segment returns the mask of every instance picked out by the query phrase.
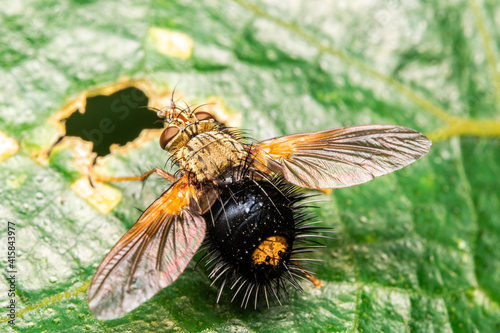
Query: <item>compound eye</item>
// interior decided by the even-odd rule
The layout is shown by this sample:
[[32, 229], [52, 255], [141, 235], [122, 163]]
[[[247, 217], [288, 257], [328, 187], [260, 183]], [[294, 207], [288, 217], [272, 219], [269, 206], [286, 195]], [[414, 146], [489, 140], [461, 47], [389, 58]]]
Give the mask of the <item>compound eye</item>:
[[170, 126], [163, 131], [160, 137], [160, 145], [162, 149], [165, 149], [166, 145], [178, 134], [180, 130], [176, 127], [174, 126]]
[[195, 116], [198, 121], [209, 120], [209, 119], [213, 119], [213, 117], [211, 113], [204, 111], [197, 111], [199, 112], [195, 112]]

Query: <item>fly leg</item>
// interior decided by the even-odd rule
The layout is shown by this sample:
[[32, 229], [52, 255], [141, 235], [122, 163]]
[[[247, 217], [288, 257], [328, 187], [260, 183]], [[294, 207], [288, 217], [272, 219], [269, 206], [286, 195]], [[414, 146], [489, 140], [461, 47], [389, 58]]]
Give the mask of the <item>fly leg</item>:
[[92, 180], [98, 182], [111, 182], [128, 181], [132, 180], [143, 181], [147, 179], [151, 174], [156, 173], [165, 179], [172, 183], [174, 183], [176, 179], [173, 175], [167, 172], [160, 168], [154, 168], [138, 176], [120, 177], [113, 177], [96, 175], [92, 177]]
[[322, 286], [322, 282], [318, 279], [316, 278], [312, 275], [306, 272], [304, 272], [306, 277], [314, 284], [316, 288], [320, 288]]
[[308, 279], [314, 284], [316, 288], [320, 288], [323, 284], [320, 280], [316, 278], [309, 272], [305, 269], [300, 266], [301, 265], [296, 262], [293, 263], [300, 269], [307, 279]]

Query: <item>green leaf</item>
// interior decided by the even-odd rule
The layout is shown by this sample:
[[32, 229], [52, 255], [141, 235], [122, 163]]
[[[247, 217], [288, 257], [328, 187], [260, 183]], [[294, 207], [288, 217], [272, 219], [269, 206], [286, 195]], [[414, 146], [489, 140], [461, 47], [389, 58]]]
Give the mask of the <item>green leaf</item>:
[[[500, 142], [500, 71], [500, 32], [497, 28], [500, 7], [497, 1], [483, 0], [403, 3], [375, 0], [368, 2], [307, 1], [289, 2], [235, 0], [231, 1], [75, 1], [70, 2], [30, 0], [2, 6], [0, 17], [0, 132], [20, 146], [0, 140], [0, 157], [11, 147], [0, 167], [0, 240], [6, 249], [8, 221], [16, 222], [16, 326], [9, 325], [5, 313], [0, 320], [2, 330], [34, 332], [129, 331], [229, 331], [364, 332], [495, 331], [500, 329]], [[58, 134], [49, 117], [79, 94], [125, 78], [145, 79], [161, 87], [177, 88], [192, 103], [203, 103], [215, 95], [230, 110], [242, 116], [241, 125], [256, 139], [358, 124], [387, 123], [410, 127], [427, 134], [435, 141], [429, 156], [402, 170], [360, 186], [335, 190], [315, 210], [323, 225], [338, 231], [338, 240], [327, 241], [327, 247], [316, 255], [323, 263], [316, 272], [323, 285], [319, 290], [306, 284], [304, 293], [292, 292], [284, 306], [243, 310], [231, 303], [229, 293], [224, 294], [219, 304], [215, 304], [217, 289], [211, 285], [204, 268], [187, 269], [176, 282], [124, 318], [100, 322], [88, 311], [86, 290], [99, 262], [139, 215], [135, 207], [144, 209], [169, 185], [157, 180], [146, 183], [112, 183], [122, 194], [121, 202], [110, 214], [101, 214], [69, 187], [80, 175], [69, 149], [57, 148], [47, 164], [39, 164], [34, 154], [50, 148]], [[140, 147], [111, 156], [106, 168], [116, 176], [137, 174], [137, 170], [164, 165], [166, 157], [154, 139]], [[1, 253], [0, 303], [3, 309], [8, 303], [7, 253]], [[161, 32], [179, 33], [184, 49], [167, 48], [161, 38]]]

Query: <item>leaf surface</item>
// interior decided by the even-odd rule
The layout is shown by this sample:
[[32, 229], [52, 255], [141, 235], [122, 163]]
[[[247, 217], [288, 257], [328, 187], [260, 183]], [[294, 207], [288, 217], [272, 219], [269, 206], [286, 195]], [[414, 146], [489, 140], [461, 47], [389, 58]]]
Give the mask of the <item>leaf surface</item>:
[[[16, 222], [17, 312], [16, 326], [10, 326], [2, 315], [0, 327], [19, 332], [143, 331], [340, 332], [429, 332], [496, 331], [500, 324], [500, 140], [500, 74], [498, 68], [500, 56], [499, 5], [496, 0], [393, 2], [374, 0], [365, 2], [307, 1], [286, 2], [233, 0], [192, 2], [182, 1], [75, 1], [69, 2], [29, 0], [2, 7], [0, 14], [0, 132], [19, 143], [19, 151], [0, 163], [0, 240], [5, 245], [8, 221]], [[144, 209], [169, 185], [156, 179], [145, 184], [114, 183], [124, 197], [111, 214], [101, 214], [71, 190], [71, 185], [80, 175], [67, 148], [52, 156], [49, 165], [36, 164], [31, 153], [49, 148], [57, 134], [48, 117], [80, 93], [127, 77], [145, 79], [180, 91], [193, 103], [203, 103], [215, 95], [230, 110], [242, 115], [241, 125], [256, 139], [361, 124], [398, 124], [426, 133], [435, 141], [428, 156], [407, 168], [359, 186], [335, 190], [315, 209], [319, 219], [339, 233], [316, 257], [323, 260], [316, 273], [324, 285], [319, 289], [306, 285], [303, 293], [292, 292], [285, 306], [242, 310], [225, 293], [219, 304], [215, 304], [217, 293], [203, 268], [187, 269], [176, 282], [137, 310], [120, 319], [100, 322], [89, 313], [86, 292], [90, 279], [105, 254], [141, 214], [134, 207]], [[107, 169], [115, 175], [134, 175], [151, 167], [163, 167], [167, 157], [155, 141], [111, 158]], [[178, 33], [191, 48], [166, 55], [151, 29]], [[0, 284], [0, 305], [7, 305], [8, 276], [4, 251]]]

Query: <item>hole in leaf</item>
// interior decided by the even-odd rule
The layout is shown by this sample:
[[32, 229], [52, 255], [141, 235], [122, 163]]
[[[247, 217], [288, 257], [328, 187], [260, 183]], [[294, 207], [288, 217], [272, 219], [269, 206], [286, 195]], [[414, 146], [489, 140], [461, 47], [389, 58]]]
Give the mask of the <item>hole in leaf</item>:
[[148, 101], [148, 97], [139, 89], [132, 87], [118, 91], [108, 96], [102, 95], [87, 98], [85, 112], [82, 114], [76, 111], [66, 119], [66, 136], [72, 136], [79, 137], [87, 141], [93, 142], [93, 150], [99, 156], [104, 156], [110, 153], [110, 146], [113, 144], [124, 145], [128, 142], [135, 140], [143, 129], [163, 128], [163, 123], [160, 121], [155, 112], [147, 109]]

